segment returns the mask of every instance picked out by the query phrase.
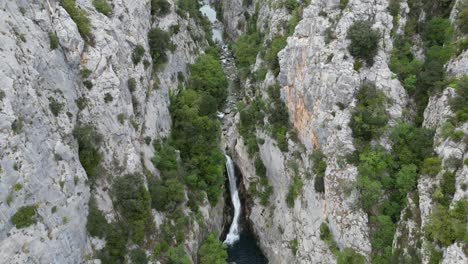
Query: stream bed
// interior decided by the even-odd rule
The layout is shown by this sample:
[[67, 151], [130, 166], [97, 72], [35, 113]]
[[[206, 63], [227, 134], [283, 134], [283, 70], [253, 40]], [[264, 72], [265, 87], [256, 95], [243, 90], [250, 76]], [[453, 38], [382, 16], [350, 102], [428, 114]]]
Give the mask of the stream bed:
[[[228, 258], [228, 263], [245, 264], [264, 264], [269, 262], [260, 249], [257, 241], [249, 226], [244, 213], [245, 211], [243, 207], [246, 205], [241, 203], [242, 197], [239, 200], [237, 184], [242, 181], [237, 178], [243, 176], [236, 170], [234, 170], [235, 165], [231, 159], [227, 155], [227, 165], [226, 167], [229, 178], [230, 185], [229, 189], [231, 193], [229, 201], [234, 209], [233, 222], [230, 226], [226, 239], [224, 242], [227, 246]], [[233, 88], [233, 84], [238, 78], [236, 66], [231, 52], [223, 39], [223, 24], [217, 19], [215, 9], [209, 4], [208, 0], [205, 0], [201, 5], [200, 11], [209, 19], [212, 25], [213, 41], [222, 49], [221, 62], [224, 71], [229, 81], [228, 96], [224, 112], [217, 115], [223, 123], [223, 127], [235, 125], [232, 112], [238, 97]]]

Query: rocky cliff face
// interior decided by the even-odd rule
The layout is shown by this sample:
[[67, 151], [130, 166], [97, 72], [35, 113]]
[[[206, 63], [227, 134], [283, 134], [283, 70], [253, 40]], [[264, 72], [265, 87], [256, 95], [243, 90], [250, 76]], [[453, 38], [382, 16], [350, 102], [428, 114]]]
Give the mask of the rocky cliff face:
[[[287, 106], [290, 123], [298, 134], [299, 142], [289, 141], [289, 152], [282, 152], [277, 146], [277, 142], [262, 131], [257, 131], [257, 137], [263, 142], [259, 144], [259, 156], [266, 166], [268, 182], [274, 187], [267, 206], [261, 204], [261, 199], [255, 199], [248, 216], [261, 246], [271, 263], [333, 263], [337, 260], [325, 242], [320, 237], [320, 224], [327, 222], [339, 249], [350, 248], [368, 257], [371, 252], [368, 215], [358, 207], [359, 193], [352, 187], [356, 180], [358, 172], [356, 167], [345, 162], [345, 155], [352, 153], [355, 149], [349, 122], [356, 103], [356, 93], [363, 82], [373, 82], [391, 101], [386, 110], [390, 116], [388, 131], [400, 120], [407, 118], [404, 111], [411, 109], [407, 92], [389, 67], [394, 38], [392, 31], [401, 33], [404, 29], [409, 9], [406, 1], [400, 1], [399, 19], [396, 24], [389, 10], [390, 1], [350, 1], [344, 8], [339, 1], [312, 1], [303, 11], [302, 19], [295, 28], [293, 35], [288, 38], [286, 47], [278, 53], [280, 72], [276, 78], [269, 71], [264, 82], [260, 82], [260, 96], [265, 98], [266, 88], [277, 81], [281, 86], [281, 96]], [[444, 164], [451, 157], [461, 161], [466, 158], [466, 145], [462, 140], [457, 143], [440, 137], [441, 126], [454, 114], [450, 111], [449, 100], [454, 94], [453, 88], [448, 88], [440, 95], [431, 97], [424, 116], [424, 127], [436, 130], [434, 149]], [[347, 31], [353, 22], [359, 20], [373, 20], [373, 29], [380, 31], [379, 47], [373, 66], [356, 69], [355, 61], [348, 51]], [[425, 221], [432, 210], [431, 193], [443, 175], [443, 171], [434, 179], [423, 175], [418, 182], [419, 207], [423, 224], [401, 220], [400, 226], [407, 228], [395, 235], [394, 247], [404, 234], [423, 234]], [[278, 25], [291, 18], [281, 1], [270, 1], [268, 5], [260, 5], [257, 29], [265, 34], [265, 43], [280, 33]], [[236, 154], [235, 159], [243, 174], [246, 189], [260, 178], [256, 174], [254, 161], [249, 157], [247, 144], [239, 134], [233, 131], [237, 141], [232, 143]], [[313, 166], [308, 156], [318, 148], [326, 155], [325, 194], [314, 192], [314, 177], [307, 177]], [[299, 174], [304, 183], [292, 209], [287, 206], [286, 198], [295, 173], [288, 164], [295, 159], [299, 162]], [[466, 256], [459, 244], [454, 244], [443, 250], [443, 263], [460, 263], [466, 261]], [[446, 67], [449, 73], [459, 78], [466, 75], [466, 52], [451, 60]], [[461, 186], [466, 185], [467, 165], [456, 171], [456, 191], [453, 202], [467, 198], [466, 190], [462, 190]], [[241, 4], [234, 1], [222, 1], [225, 7], [224, 18], [228, 19], [239, 13]], [[236, 38], [244, 23], [231, 19], [225, 22], [230, 37]], [[388, 150], [392, 149], [386, 132], [379, 142]], [[256, 1], [250, 6], [244, 7], [244, 12], [252, 15]], [[466, 123], [457, 128], [466, 134]], [[253, 82], [251, 77], [245, 81], [246, 88]], [[408, 243], [415, 246], [417, 239], [413, 237]], [[428, 261], [427, 252], [422, 252], [424, 262]], [[422, 56], [415, 45], [415, 56]], [[261, 54], [257, 59], [256, 65], [261, 64]], [[254, 96], [247, 94], [247, 101], [252, 100]], [[415, 202], [409, 198], [409, 208]], [[454, 12], [461, 3], [457, 1]]]
[[[107, 16], [97, 11], [89, 0], [77, 0], [76, 5], [86, 12], [92, 26], [93, 43], [88, 43], [81, 37], [76, 24], [58, 1], [0, 1], [0, 56], [3, 62], [0, 67], [0, 86], [4, 96], [0, 102], [0, 212], [0, 254], [6, 263], [80, 263], [92, 250], [85, 227], [90, 193], [87, 177], [78, 157], [78, 148], [71, 131], [78, 124], [93, 124], [102, 138], [101, 152], [105, 174], [97, 183], [95, 193], [99, 207], [110, 221], [116, 217], [108, 191], [112, 177], [132, 173], [143, 173], [144, 169], [157, 173], [151, 161], [154, 151], [152, 144], [145, 144], [145, 138], [159, 138], [167, 136], [171, 128], [171, 120], [168, 108], [170, 91], [176, 91], [178, 84], [178, 76], [187, 75], [187, 67], [207, 45], [202, 28], [189, 17], [182, 17], [175, 13], [175, 1], [169, 1], [171, 6], [168, 14], [152, 20], [150, 13], [150, 1], [111, 1], [112, 14]], [[158, 27], [168, 32], [175, 25], [180, 29], [170, 37], [175, 49], [168, 53], [168, 62], [154, 75], [150, 60], [147, 33], [152, 27]], [[24, 205], [37, 205], [37, 222], [26, 228], [16, 229], [9, 219]], [[221, 229], [222, 207], [221, 203], [213, 213], [209, 205], [202, 211], [209, 228]], [[186, 249], [195, 256], [201, 236], [200, 230], [194, 230]], [[131, 54], [138, 44], [146, 50], [141, 61], [148, 61], [134, 65]], [[79, 73], [88, 68], [86, 79], [92, 83], [92, 88], [87, 90]], [[58, 45], [56, 49], [51, 49], [49, 34], [57, 36]], [[128, 83], [132, 78], [135, 84], [131, 91]], [[85, 105], [76, 106], [81, 99]], [[55, 113], [51, 111], [54, 106], [59, 110]]]

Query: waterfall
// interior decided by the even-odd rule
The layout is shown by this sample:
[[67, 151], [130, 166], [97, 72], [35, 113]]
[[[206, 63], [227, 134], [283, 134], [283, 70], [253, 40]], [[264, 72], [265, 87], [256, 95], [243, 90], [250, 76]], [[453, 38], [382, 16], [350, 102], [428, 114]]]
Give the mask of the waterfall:
[[233, 220], [226, 238], [224, 243], [230, 245], [234, 244], [239, 238], [239, 220], [241, 207], [241, 203], [239, 197], [237, 188], [235, 170], [234, 164], [231, 158], [226, 154], [226, 165], [229, 181], [229, 187], [231, 195], [231, 199], [234, 209], [234, 215]]

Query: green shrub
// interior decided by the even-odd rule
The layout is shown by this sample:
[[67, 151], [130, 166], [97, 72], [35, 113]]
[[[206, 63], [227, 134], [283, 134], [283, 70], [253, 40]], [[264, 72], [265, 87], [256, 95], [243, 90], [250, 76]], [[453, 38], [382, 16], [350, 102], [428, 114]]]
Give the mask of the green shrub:
[[85, 80], [84, 82], [83, 80], [83, 85], [89, 90], [91, 90], [93, 86], [93, 83], [89, 80]]
[[286, 199], [287, 204], [289, 208], [292, 208], [294, 205], [296, 199], [300, 193], [301, 190], [303, 186], [303, 183], [301, 179], [297, 174], [296, 176], [294, 176], [290, 184], [288, 193]]
[[362, 67], [362, 63], [361, 60], [357, 59], [356, 59], [353, 65], [353, 69], [358, 72], [359, 72]]
[[114, 198], [114, 205], [119, 211], [128, 225], [133, 241], [138, 244], [142, 243], [145, 235], [145, 231], [151, 224], [151, 198], [144, 185], [142, 176], [138, 175], [128, 175], [116, 178], [112, 186], [112, 194]]
[[241, 78], [245, 79], [250, 72], [250, 67], [255, 63], [257, 55], [260, 49], [262, 38], [258, 32], [254, 32], [250, 34], [245, 34], [241, 35], [238, 39], [233, 45], [232, 47], [236, 62], [237, 67], [238, 67]]
[[59, 103], [55, 98], [51, 97], [49, 97], [49, 107], [54, 116], [58, 116], [62, 110], [64, 105], [63, 103]]
[[80, 162], [87, 174], [88, 178], [91, 182], [92, 185], [100, 174], [100, 163], [102, 158], [99, 150], [99, 146], [103, 138], [96, 132], [95, 128], [91, 125], [79, 125], [73, 130], [73, 134], [76, 140], [78, 141], [79, 155]]
[[0, 102], [3, 101], [3, 100], [6, 96], [5, 92], [2, 90], [0, 90]]
[[87, 68], [84, 68], [80, 70], [80, 76], [82, 79], [86, 79], [90, 77], [89, 76], [93, 73], [92, 72], [91, 70]]
[[392, 243], [395, 230], [395, 225], [390, 217], [386, 215], [378, 215], [370, 217], [370, 225], [376, 226], [371, 234], [372, 238], [371, 242], [373, 251], [379, 255], [386, 256], [387, 252], [391, 252], [392, 247]]
[[434, 131], [429, 129], [421, 128], [405, 123], [401, 123], [393, 128], [390, 136], [393, 146], [393, 154], [395, 159], [399, 164], [404, 165], [402, 164], [408, 165], [413, 164], [419, 167], [425, 159], [433, 154], [433, 143]]
[[373, 83], [364, 83], [359, 90], [356, 96], [357, 101], [355, 109], [352, 110], [352, 117], [349, 125], [352, 130], [353, 137], [361, 141], [368, 142], [379, 137], [382, 133], [389, 119], [389, 115], [386, 111], [386, 104], [388, 99], [383, 92], [378, 90]]
[[349, 0], [340, 0], [339, 6], [341, 10], [343, 10], [347, 7]]
[[137, 86], [137, 83], [135, 79], [133, 78], [129, 78], [127, 82], [128, 88], [131, 93], [132, 93], [136, 90]]
[[110, 93], [106, 93], [104, 97], [104, 102], [107, 103], [111, 102], [113, 101], [113, 97]]
[[16, 192], [22, 189], [23, 186], [19, 183], [17, 183], [13, 185], [12, 188], [14, 192]]
[[89, 209], [88, 213], [86, 226], [87, 230], [90, 235], [95, 237], [104, 238], [106, 234], [108, 224], [104, 216], [98, 207], [96, 201], [94, 197], [91, 197], [89, 201]]
[[180, 245], [176, 247], [172, 247], [168, 249], [166, 255], [168, 259], [170, 264], [191, 264], [191, 262], [190, 257], [186, 254], [184, 250], [183, 245]]
[[221, 192], [224, 180], [223, 176], [224, 168], [224, 154], [219, 150], [220, 132], [220, 123], [215, 117], [213, 111], [217, 107], [211, 106], [211, 111], [203, 110], [204, 103], [207, 97], [205, 92], [198, 92], [191, 89], [188, 89], [181, 92], [173, 101], [170, 108], [173, 121], [172, 137], [174, 141], [174, 147], [180, 150], [181, 157], [184, 162], [190, 163], [187, 174], [191, 177], [192, 187], [196, 183], [197, 189], [207, 191], [209, 200], [213, 203], [217, 201]]
[[379, 146], [372, 150], [364, 151], [359, 157], [359, 161], [358, 170], [359, 172], [357, 180], [357, 186], [360, 193], [360, 202], [363, 209], [367, 212], [369, 212], [378, 205], [382, 194], [382, 190], [387, 187], [390, 187], [391, 183], [391, 178], [386, 175], [394, 165], [390, 155], [380, 146]]
[[170, 35], [166, 32], [158, 28], [153, 28], [148, 32], [148, 37], [150, 52], [154, 65], [157, 66], [161, 65], [167, 62], [167, 56], [166, 52], [171, 46]]
[[456, 203], [452, 209], [448, 209], [442, 205], [438, 205], [434, 210], [432, 214], [428, 216], [429, 221], [427, 223], [424, 228], [425, 235], [430, 241], [434, 241], [445, 247], [449, 246], [456, 241], [464, 241], [466, 234], [466, 217], [468, 206], [466, 201], [461, 200]]
[[449, 41], [452, 35], [453, 31], [451, 24], [449, 19], [445, 19], [440, 17], [436, 17], [429, 20], [426, 26], [423, 37], [425, 42], [428, 47], [435, 46], [443, 46], [445, 42]]
[[151, 13], [152, 15], [163, 16], [169, 13], [171, 5], [167, 0], [151, 0]]
[[58, 48], [59, 42], [59, 40], [57, 36], [54, 32], [49, 32], [48, 34], [50, 43], [50, 47], [52, 51], [53, 50], [57, 48]]
[[12, 222], [18, 229], [27, 227], [33, 224], [35, 220], [34, 219], [35, 213], [36, 215], [36, 210], [37, 206], [35, 205], [27, 205], [29, 206], [24, 206], [20, 207], [16, 213], [12, 216], [11, 220]]
[[343, 251], [338, 254], [337, 259], [337, 264], [362, 264], [366, 263], [366, 258], [362, 255], [358, 253], [354, 250], [350, 248], [345, 248]]
[[456, 116], [456, 120], [463, 123], [464, 122], [468, 121], [468, 78], [463, 78], [457, 83], [456, 90], [456, 96], [451, 99], [450, 101], [450, 105], [453, 112], [455, 112]]
[[93, 36], [91, 30], [91, 24], [89, 19], [87, 16], [86, 12], [82, 9], [78, 8], [76, 5], [75, 0], [61, 0], [61, 3], [63, 7], [68, 13], [72, 19], [76, 24], [79, 32], [85, 41], [89, 42], [93, 41]]
[[417, 179], [417, 166], [413, 164], [409, 164], [411, 165], [403, 165], [396, 175], [396, 188], [403, 194], [405, 194], [414, 189], [416, 185]]
[[124, 263], [125, 255], [126, 255], [127, 247], [126, 248], [128, 234], [127, 231], [127, 227], [118, 222], [109, 225], [106, 234], [106, 246], [99, 252], [98, 252], [97, 256], [101, 261], [104, 264]]
[[134, 64], [135, 65], [139, 64], [144, 55], [145, 51], [144, 47], [140, 45], [136, 45], [132, 53], [132, 60]]
[[348, 49], [351, 55], [358, 59], [365, 61], [369, 66], [373, 65], [375, 55], [377, 54], [378, 48], [378, 43], [380, 35], [378, 31], [372, 29], [372, 25], [370, 21], [357, 21], [348, 29], [347, 38], [352, 41], [348, 47]]
[[[286, 41], [286, 37], [284, 36], [278, 36], [272, 39], [270, 44], [267, 48], [264, 56], [264, 60], [275, 76], [279, 74], [280, 68], [279, 62], [277, 54], [283, 49], [285, 48], [287, 43]], [[293, 1], [297, 3], [295, 0], [293, 0]]]
[[148, 263], [148, 259], [146, 254], [144, 250], [138, 248], [133, 250], [130, 253], [130, 259], [131, 259], [133, 264], [146, 264]]
[[[219, 60], [215, 57], [209, 54], [205, 54], [199, 56], [194, 64], [190, 66], [190, 71], [191, 75], [188, 81], [189, 87], [199, 92], [204, 93], [210, 96], [214, 99], [216, 107], [220, 107], [225, 101], [227, 95], [227, 91], [228, 81], [224, 73]], [[215, 112], [217, 108], [212, 111], [206, 111], [209, 112]]]
[[198, 252], [198, 263], [203, 264], [222, 264], [226, 263], [227, 257], [227, 252], [226, 250], [227, 246], [217, 239], [216, 235], [211, 232], [201, 245]]
[[320, 149], [315, 149], [311, 155], [311, 159], [313, 163], [313, 171], [317, 176], [324, 177], [327, 166], [326, 161], [325, 162], [326, 157]]
[[442, 192], [444, 196], [444, 200], [440, 203], [445, 206], [449, 206], [451, 202], [456, 191], [456, 183], [455, 174], [452, 172], [448, 172], [448, 171], [443, 174], [443, 176], [442, 180], [440, 184]]
[[179, 204], [185, 201], [185, 189], [183, 184], [177, 179], [159, 180], [153, 177], [148, 179], [148, 186], [151, 197], [152, 202], [152, 206], [156, 209], [160, 211], [169, 211], [174, 208]]
[[268, 93], [270, 100], [268, 104], [269, 106], [267, 109], [269, 123], [272, 125], [272, 130], [271, 132], [272, 136], [276, 141], [280, 150], [284, 151], [288, 150], [287, 134], [289, 127], [289, 117], [288, 110], [285, 103], [280, 97], [281, 94], [279, 85], [275, 85], [268, 87]]
[[463, 11], [462, 9], [458, 15], [458, 27], [462, 33], [467, 34], [468, 34], [468, 8], [464, 8]]
[[422, 174], [426, 174], [433, 177], [437, 175], [439, 172], [441, 168], [441, 162], [440, 158], [436, 157], [428, 157], [430, 158], [426, 158], [423, 163], [421, 168], [421, 172]]
[[339, 251], [339, 249], [327, 224], [328, 223], [323, 222], [320, 226], [320, 239], [324, 241], [328, 246], [329, 248], [332, 253], [337, 254]]
[[389, 3], [388, 9], [390, 14], [392, 15], [394, 19], [398, 17], [399, 16], [400, 8], [400, 1], [402, 0], [391, 0]]
[[289, 247], [294, 255], [296, 255], [298, 248], [298, 243], [297, 239], [296, 239], [289, 241]]
[[296, 9], [299, 5], [299, 3], [295, 0], [285, 0], [284, 2], [284, 6], [287, 8], [290, 13]]
[[99, 12], [107, 16], [109, 16], [112, 12], [113, 11], [112, 8], [107, 1], [108, 0], [93, 0], [92, 4], [96, 9]]

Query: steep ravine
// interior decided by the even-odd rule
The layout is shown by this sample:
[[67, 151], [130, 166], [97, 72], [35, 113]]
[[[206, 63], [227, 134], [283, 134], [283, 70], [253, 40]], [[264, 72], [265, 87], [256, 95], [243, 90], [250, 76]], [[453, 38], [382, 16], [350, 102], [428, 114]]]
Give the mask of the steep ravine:
[[[228, 185], [222, 186], [222, 156], [212, 163], [215, 173], [200, 173], [191, 162], [212, 159], [206, 155], [193, 160], [172, 141], [176, 124], [173, 103], [185, 89], [190, 90], [191, 65], [206, 54], [215, 58], [207, 20], [198, 11], [204, 12], [213, 23], [211, 35], [219, 47], [221, 71], [216, 59], [217, 73], [223, 71], [229, 81], [227, 99], [215, 117], [212, 105], [202, 104], [210, 99], [194, 92], [197, 106], [189, 109], [188, 113], [199, 111], [202, 105], [211, 111], [200, 119], [216, 133], [204, 141], [222, 149], [234, 162], [241, 204], [241, 240], [228, 250], [231, 261], [234, 255], [244, 257], [237, 263], [266, 262], [274, 264], [293, 263], [382, 263], [379, 254], [398, 263], [467, 263], [466, 227], [468, 191], [468, 115], [466, 111], [468, 62], [467, 42], [468, 26], [468, 5], [465, 0], [432, 1], [426, 0], [179, 0], [80, 0], [12, 1], [0, 0], [0, 183], [0, 263], [102, 263], [133, 263], [145, 256], [153, 263], [199, 263], [201, 246], [216, 235], [213, 245], [222, 250], [223, 230], [229, 230], [228, 203]], [[396, 161], [395, 127], [424, 133], [429, 149], [409, 172], [400, 204], [379, 204], [392, 199], [396, 188], [378, 189], [374, 211], [362, 207], [362, 166], [384, 152], [388, 160]], [[366, 142], [364, 151], [351, 126], [358, 108], [363, 106], [360, 90], [368, 83], [377, 97], [386, 98], [379, 106], [386, 119], [379, 135]], [[376, 53], [371, 64], [350, 54], [349, 30], [359, 20], [370, 20], [370, 31], [378, 32]], [[401, 164], [394, 163], [381, 175], [394, 177]], [[214, 186], [220, 199], [211, 204], [207, 189]], [[414, 94], [422, 83], [434, 89]], [[206, 175], [217, 177], [212, 186], [207, 186]], [[463, 96], [464, 104], [455, 109], [454, 100]], [[379, 152], [366, 152], [380, 144]], [[407, 146], [421, 138], [409, 138]], [[126, 194], [119, 196], [114, 189]]]
[[[345, 155], [353, 152], [355, 148], [349, 123], [353, 109], [357, 103], [356, 95], [362, 83], [371, 82], [392, 102], [385, 107], [389, 115], [388, 132], [377, 142], [391, 151], [390, 130], [402, 121], [408, 121], [408, 113], [414, 111], [412, 99], [389, 66], [395, 39], [392, 29], [396, 25], [401, 35], [410, 12], [407, 1], [312, 1], [302, 12], [302, 18], [287, 41], [286, 47], [278, 52], [280, 73], [276, 78], [271, 70], [262, 81], [252, 74], [242, 81], [239, 101], [248, 104], [258, 98], [268, 100], [268, 87], [278, 82], [281, 87], [281, 99], [286, 103], [290, 123], [297, 133], [299, 141], [288, 139], [289, 151], [285, 152], [278, 147], [278, 142], [267, 132], [257, 127], [256, 134], [259, 149], [258, 156], [266, 167], [268, 183], [274, 188], [266, 207], [260, 198], [254, 198], [248, 217], [262, 249], [271, 263], [335, 263], [337, 256], [321, 237], [321, 224], [327, 224], [339, 249], [348, 248], [365, 256], [368, 262], [371, 256], [370, 220], [365, 212], [359, 208], [359, 192], [353, 187], [358, 176], [358, 167], [346, 162]], [[426, 232], [424, 226], [436, 204], [430, 196], [453, 161], [465, 161], [455, 172], [456, 186], [452, 204], [459, 200], [467, 200], [466, 183], [466, 140], [452, 141], [441, 137], [441, 126], [454, 114], [450, 111], [449, 100], [454, 96], [454, 89], [448, 88], [442, 93], [431, 97], [425, 111], [423, 127], [436, 130], [434, 150], [441, 157], [445, 170], [441, 170], [435, 180], [427, 175], [420, 175], [418, 185], [419, 204], [423, 225], [417, 221], [418, 214], [406, 223], [408, 209], [401, 214], [401, 226], [409, 225], [411, 237], [407, 240], [404, 231], [396, 231], [393, 244], [395, 253], [402, 241], [408, 241], [402, 256], [419, 255], [425, 264], [433, 257], [417, 239]], [[251, 73], [261, 69], [265, 50], [270, 42], [279, 34], [290, 17], [282, 1], [272, 1], [264, 5], [259, 1], [224, 1], [220, 0], [227, 35], [235, 41], [249, 34], [249, 25], [253, 25], [263, 38], [259, 52], [250, 68]], [[362, 19], [372, 21], [372, 28], [380, 32], [379, 47], [372, 67], [360, 67], [348, 52], [349, 40], [346, 33], [353, 22]], [[234, 113], [232, 118], [236, 125], [227, 130], [227, 142], [233, 151], [232, 155], [242, 174], [246, 191], [259, 180], [254, 159], [249, 153], [249, 145], [239, 133], [240, 114]], [[314, 190], [314, 165], [309, 156], [320, 149], [326, 157], [326, 169], [324, 177], [324, 194]], [[440, 247], [442, 263], [463, 263], [467, 257], [462, 243], [455, 242], [448, 247]], [[292, 208], [286, 202], [295, 174], [291, 166], [291, 160], [299, 165], [299, 174], [303, 184]], [[445, 68], [459, 78], [466, 75], [466, 51], [452, 58]], [[454, 25], [458, 23], [455, 14], [464, 8], [462, 1], [454, 1], [451, 18]], [[416, 35], [411, 51], [421, 57], [421, 35]], [[390, 4], [398, 3], [397, 18], [392, 16]], [[467, 135], [466, 122], [457, 129]], [[419, 247], [416, 253], [410, 248]], [[258, 19], [250, 22], [255, 15]], [[449, 13], [444, 9], [439, 13]]]

